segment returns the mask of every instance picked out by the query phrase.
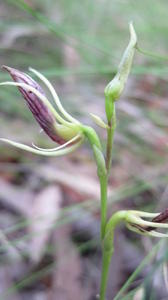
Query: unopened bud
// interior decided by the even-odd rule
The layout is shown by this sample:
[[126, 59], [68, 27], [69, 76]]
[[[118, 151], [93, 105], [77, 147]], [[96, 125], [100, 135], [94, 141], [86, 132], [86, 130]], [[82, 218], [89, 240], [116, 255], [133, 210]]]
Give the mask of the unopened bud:
[[118, 71], [116, 75], [111, 82], [107, 85], [105, 89], [106, 105], [106, 114], [109, 121], [112, 115], [112, 104], [107, 103], [109, 102], [113, 103], [117, 100], [118, 100], [123, 90], [129, 74], [131, 69], [133, 59], [135, 50], [135, 47], [137, 43], [137, 39], [135, 31], [133, 26], [131, 22], [130, 25], [130, 41], [124, 53], [118, 68]]

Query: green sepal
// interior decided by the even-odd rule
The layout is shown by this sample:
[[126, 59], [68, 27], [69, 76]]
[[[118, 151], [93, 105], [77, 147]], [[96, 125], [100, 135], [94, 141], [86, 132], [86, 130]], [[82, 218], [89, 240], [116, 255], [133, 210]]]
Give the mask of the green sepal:
[[82, 124], [81, 129], [83, 133], [87, 138], [92, 147], [95, 145], [95, 147], [96, 145], [98, 149], [102, 150], [102, 146], [101, 145], [100, 140], [96, 132], [93, 128], [88, 126], [83, 126]]

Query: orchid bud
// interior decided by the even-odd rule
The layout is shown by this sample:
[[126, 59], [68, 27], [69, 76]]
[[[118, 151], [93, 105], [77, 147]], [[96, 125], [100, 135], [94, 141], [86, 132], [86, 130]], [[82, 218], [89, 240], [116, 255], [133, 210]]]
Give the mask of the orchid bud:
[[108, 121], [111, 119], [113, 111], [113, 103], [117, 100], [118, 100], [123, 90], [129, 74], [131, 69], [133, 59], [136, 45], [137, 43], [137, 39], [135, 31], [133, 26], [131, 22], [129, 26], [130, 32], [130, 40], [128, 45], [124, 53], [118, 68], [118, 71], [116, 75], [111, 82], [107, 85], [105, 89], [106, 107], [106, 113]]

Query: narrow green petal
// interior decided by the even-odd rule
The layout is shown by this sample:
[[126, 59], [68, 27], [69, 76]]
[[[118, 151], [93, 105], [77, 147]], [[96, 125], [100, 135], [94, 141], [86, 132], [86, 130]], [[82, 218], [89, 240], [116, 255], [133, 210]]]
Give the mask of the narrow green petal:
[[76, 136], [62, 145], [59, 146], [54, 148], [47, 149], [36, 146], [34, 143], [32, 143], [33, 147], [41, 151], [45, 151], [50, 152], [57, 151], [66, 147], [72, 143], [73, 143], [79, 139], [84, 138], [80, 135], [76, 135]]
[[56, 92], [54, 88], [47, 78], [39, 72], [36, 70], [32, 68], [29, 68], [30, 72], [31, 71], [39, 78], [44, 82], [50, 91], [58, 108], [65, 118], [69, 121], [73, 123], [75, 123], [79, 124], [79, 121], [72, 117], [63, 107]]
[[161, 233], [156, 231], [152, 231], [147, 234], [154, 237], [163, 238], [167, 238], [168, 236], [168, 234]]
[[82, 143], [84, 141], [82, 140], [75, 144], [71, 146], [64, 149], [59, 150], [51, 152], [46, 150], [44, 151], [39, 150], [29, 146], [16, 142], [7, 139], [1, 138], [0, 137], [0, 141], [7, 143], [13, 146], [22, 150], [23, 150], [36, 154], [46, 156], [62, 156], [70, 153], [77, 149]]
[[135, 224], [142, 226], [147, 226], [155, 228], [157, 227], [158, 228], [168, 228], [168, 224], [155, 222], [151, 222], [143, 220], [139, 218], [137, 218], [135, 222]]
[[127, 224], [127, 228], [132, 231], [141, 235], [148, 236], [156, 237], [161, 238], [167, 238], [168, 236], [168, 234], [161, 233], [156, 231], [149, 231], [151, 232], [146, 231], [142, 231], [135, 227], [130, 224]]
[[148, 218], [153, 218], [159, 215], [161, 213], [151, 213], [142, 211], [134, 210], [130, 210], [129, 212], [141, 217]]

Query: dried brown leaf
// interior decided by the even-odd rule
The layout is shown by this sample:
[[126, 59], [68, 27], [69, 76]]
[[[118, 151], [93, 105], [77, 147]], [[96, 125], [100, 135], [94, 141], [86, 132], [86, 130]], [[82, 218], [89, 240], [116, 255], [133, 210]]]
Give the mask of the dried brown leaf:
[[49, 186], [42, 191], [38, 195], [34, 200], [31, 211], [30, 222], [31, 220], [28, 230], [31, 235], [29, 246], [29, 251], [31, 258], [34, 263], [38, 263], [41, 259], [45, 251], [46, 246], [54, 224], [58, 217], [60, 212], [61, 197], [61, 193], [60, 189], [56, 186]]
[[82, 266], [79, 254], [75, 246], [69, 237], [70, 235], [70, 230], [69, 225], [60, 228], [60, 230], [56, 231], [54, 235], [55, 247], [55, 258], [57, 262], [55, 270], [53, 274], [53, 285], [50, 291], [49, 290], [49, 295], [51, 300], [58, 299], [67, 300], [65, 299], [71, 300], [75, 299], [82, 300], [86, 297], [84, 297], [85, 293], [80, 280], [82, 273]]
[[23, 214], [24, 216], [28, 217], [29, 211], [30, 206], [33, 195], [33, 193], [27, 189], [23, 189], [19, 187], [17, 187], [9, 183], [2, 179], [0, 179], [0, 201], [7, 206], [12, 209], [13, 209], [19, 213]]
[[66, 186], [82, 194], [83, 195], [95, 198], [99, 198], [99, 186], [98, 181], [93, 178], [89, 176], [80, 175], [78, 171], [77, 173], [74, 166], [73, 172], [68, 170], [58, 169], [57, 167], [57, 169], [50, 167], [42, 166], [37, 172], [45, 179], [50, 181], [54, 181], [64, 186]]

